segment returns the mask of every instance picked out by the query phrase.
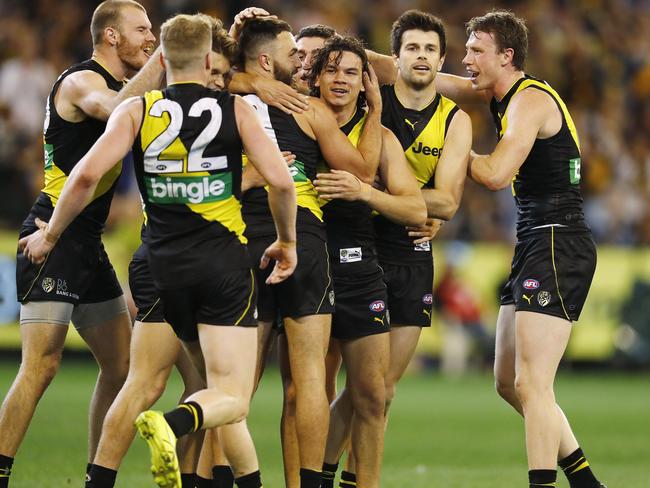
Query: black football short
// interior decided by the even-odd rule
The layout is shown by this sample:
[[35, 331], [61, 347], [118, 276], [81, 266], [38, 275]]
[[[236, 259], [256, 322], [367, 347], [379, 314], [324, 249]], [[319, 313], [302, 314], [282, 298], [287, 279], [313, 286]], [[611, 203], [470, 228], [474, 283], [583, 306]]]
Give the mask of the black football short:
[[387, 286], [388, 294], [388, 306], [390, 313], [390, 321], [392, 326], [409, 326], [430, 327], [433, 304], [433, 260], [417, 265], [404, 265], [382, 264], [384, 275], [384, 280]]
[[146, 254], [146, 248], [144, 244], [141, 244], [130, 262], [128, 271], [129, 277], [129, 285], [132, 297], [137, 308], [136, 321], [143, 322], [156, 323], [165, 322], [164, 315], [163, 306], [160, 294], [154, 283], [149, 267], [149, 263]]
[[242, 268], [221, 273], [208, 280], [203, 281], [196, 284], [173, 290], [160, 290], [160, 296], [163, 302], [164, 317], [174, 330], [179, 338], [184, 341], [189, 342], [198, 340], [197, 323], [220, 326], [242, 326], [246, 327], [257, 326], [257, 321], [255, 315], [256, 291], [255, 280], [253, 272], [250, 268]]
[[332, 337], [343, 340], [363, 337], [376, 334], [389, 332], [390, 328], [387, 304], [388, 300], [387, 288], [380, 271], [373, 276], [356, 279], [347, 278], [343, 280], [334, 278], [334, 289], [336, 298], [335, 311], [332, 320]]
[[596, 266], [596, 249], [591, 233], [582, 231], [569, 231], [562, 228], [548, 227], [537, 231], [532, 235], [519, 240], [516, 245], [509, 278], [501, 294], [501, 305], [515, 304], [516, 311], [530, 311], [560, 317], [570, 321], [578, 320], [589, 290]]
[[[80, 304], [104, 302], [121, 296], [123, 293], [112, 265], [100, 239], [81, 238], [69, 230], [64, 232], [43, 264], [33, 265], [21, 252], [17, 252], [16, 279], [18, 300], [22, 303], [29, 302], [58, 301], [70, 303], [74, 305]], [[37, 230], [34, 220], [35, 216], [31, 213], [22, 225], [20, 238], [30, 235]]]
[[271, 322], [277, 322], [281, 318], [297, 318], [310, 315], [329, 314], [334, 313], [334, 293], [326, 244], [323, 240], [309, 234], [298, 234], [297, 247], [298, 264], [295, 271], [287, 280], [275, 285], [266, 285], [265, 281], [271, 273], [273, 266], [273, 262], [264, 270], [259, 269], [259, 263], [264, 251], [275, 239], [265, 238], [249, 239], [248, 248], [256, 275], [258, 287], [258, 317], [260, 321]]

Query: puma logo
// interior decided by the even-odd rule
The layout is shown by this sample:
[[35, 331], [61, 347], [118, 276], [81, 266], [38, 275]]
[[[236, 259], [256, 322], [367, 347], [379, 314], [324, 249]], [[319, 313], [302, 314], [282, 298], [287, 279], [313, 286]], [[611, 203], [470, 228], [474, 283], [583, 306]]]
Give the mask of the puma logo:
[[412, 122], [407, 119], [404, 119], [404, 120], [407, 124], [408, 125], [413, 129], [411, 130], [415, 130], [415, 125], [419, 122], [417, 121], [412, 123]]
[[383, 317], [379, 318], [381, 317], [373, 317], [373, 320], [377, 322], [381, 323], [382, 327], [384, 324], [384, 319]]
[[530, 296], [528, 296], [524, 294], [523, 293], [522, 298], [526, 299], [529, 304], [530, 305], [531, 305], [531, 301], [533, 297], [532, 295]]
[[431, 314], [429, 310], [423, 309], [423, 313], [427, 315], [428, 318], [431, 318]]

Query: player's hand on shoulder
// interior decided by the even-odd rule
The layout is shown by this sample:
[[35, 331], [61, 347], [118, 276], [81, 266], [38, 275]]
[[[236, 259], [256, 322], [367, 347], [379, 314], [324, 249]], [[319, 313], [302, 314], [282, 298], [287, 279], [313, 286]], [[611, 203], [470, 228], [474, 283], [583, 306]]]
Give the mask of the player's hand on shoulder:
[[273, 106], [289, 114], [294, 113], [302, 113], [309, 108], [309, 97], [301, 94], [296, 90], [290, 86], [280, 81], [256, 76], [254, 82], [255, 92], [263, 102], [270, 106]]
[[29, 261], [36, 265], [43, 263], [49, 253], [53, 248], [58, 238], [48, 232], [48, 224], [36, 217], [35, 222], [38, 228], [34, 233], [20, 239], [18, 243], [18, 251], [22, 253]]
[[341, 199], [349, 201], [361, 200], [366, 202], [370, 200], [371, 187], [352, 174], [346, 171], [333, 169], [330, 173], [317, 173], [317, 179], [312, 182], [320, 197], [327, 200], [336, 199]]
[[273, 259], [275, 264], [272, 272], [266, 280], [266, 284], [277, 284], [287, 279], [295, 270], [298, 261], [295, 242], [283, 242], [276, 239], [265, 251], [261, 259], [260, 268], [265, 269]]

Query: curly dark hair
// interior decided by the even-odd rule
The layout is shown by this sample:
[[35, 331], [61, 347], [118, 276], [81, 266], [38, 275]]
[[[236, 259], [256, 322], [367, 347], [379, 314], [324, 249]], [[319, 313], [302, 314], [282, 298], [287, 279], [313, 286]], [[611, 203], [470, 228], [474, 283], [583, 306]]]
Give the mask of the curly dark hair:
[[[358, 56], [362, 63], [362, 72], [369, 72], [369, 61], [362, 41], [352, 36], [341, 36], [337, 34], [329, 38], [325, 43], [323, 47], [317, 51], [312, 60], [310, 72], [308, 76], [309, 85], [311, 90], [311, 96], [320, 97], [320, 90], [316, 85], [316, 81], [331, 60], [337, 65], [339, 64], [344, 52], [350, 52]], [[366, 104], [365, 95], [362, 91], [359, 96], [358, 106], [362, 107]], [[334, 55], [332, 60], [332, 54]]]

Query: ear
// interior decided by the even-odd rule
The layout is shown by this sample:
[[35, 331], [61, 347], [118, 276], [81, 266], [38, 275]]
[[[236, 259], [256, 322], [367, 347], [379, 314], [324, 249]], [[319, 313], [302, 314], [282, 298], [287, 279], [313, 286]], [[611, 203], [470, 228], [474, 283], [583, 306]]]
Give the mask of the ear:
[[502, 57], [502, 66], [507, 66], [508, 64], [512, 64], [514, 56], [514, 49], [510, 48], [507, 48], [501, 53]]
[[443, 55], [440, 59], [438, 64], [437, 71], [440, 72], [444, 64], [445, 60], [445, 56]]
[[273, 61], [272, 57], [268, 54], [264, 53], [262, 53], [258, 55], [258, 63], [264, 70], [268, 72], [272, 72], [273, 70]]
[[111, 27], [106, 27], [104, 30], [104, 37], [107, 42], [110, 46], [114, 46], [119, 42], [120, 34], [115, 28]]
[[205, 68], [208, 72], [209, 71], [212, 69], [211, 56], [211, 52], [208, 52], [205, 57]]
[[395, 54], [393, 54], [392, 57], [394, 65], [397, 69], [399, 66], [399, 56]]
[[159, 55], [159, 60], [161, 67], [162, 65], [163, 70], [166, 70], [166, 64], [162, 50], [161, 51]]

